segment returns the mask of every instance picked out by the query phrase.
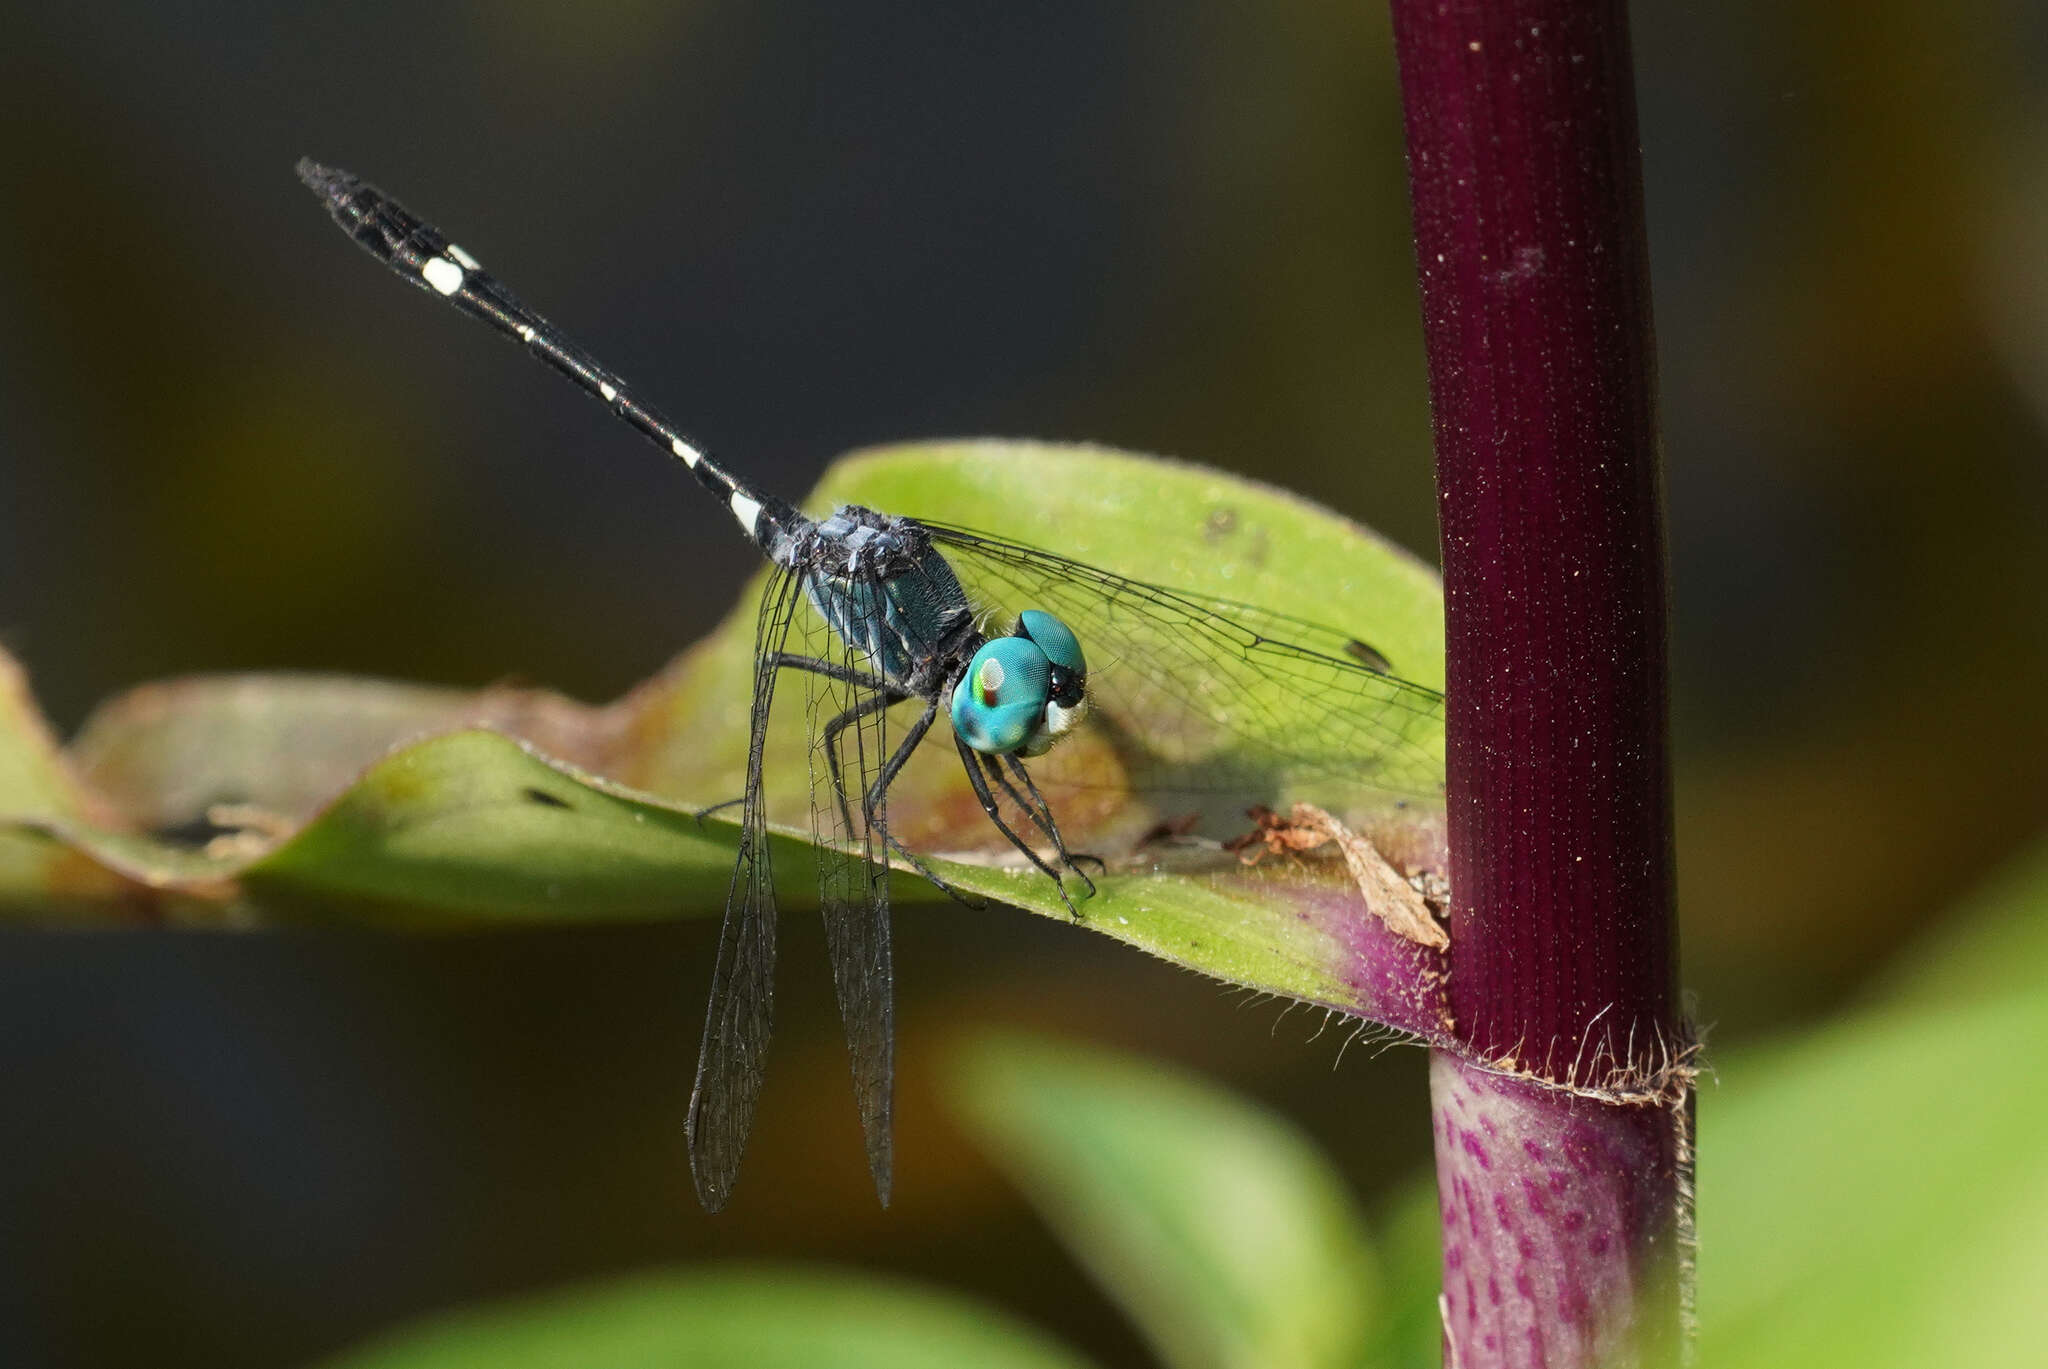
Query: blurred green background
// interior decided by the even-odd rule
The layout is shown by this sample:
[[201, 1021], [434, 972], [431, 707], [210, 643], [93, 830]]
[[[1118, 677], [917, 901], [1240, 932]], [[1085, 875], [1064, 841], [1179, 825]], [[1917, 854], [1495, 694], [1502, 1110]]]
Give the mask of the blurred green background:
[[[752, 563], [711, 502], [507, 347], [397, 286], [343, 244], [290, 173], [302, 153], [360, 171], [431, 216], [737, 467], [794, 497], [837, 451], [878, 440], [989, 433], [1103, 440], [1240, 470], [1299, 489], [1431, 555], [1435, 518], [1392, 58], [1380, 5], [615, 4], [414, 6], [377, 2], [337, 8], [89, 3], [12, 14], [0, 52], [13, 117], [0, 126], [0, 631], [65, 729], [108, 693], [179, 671], [301, 666], [471, 685], [518, 676], [598, 700], [620, 694], [722, 614]], [[1344, 1034], [1038, 919], [936, 907], [899, 919], [902, 1086], [898, 1204], [884, 1215], [867, 1188], [816, 930], [792, 918], [777, 1053], [746, 1178], [729, 1215], [706, 1220], [691, 1200], [680, 1135], [713, 930], [708, 924], [416, 941], [304, 936], [0, 937], [0, 1364], [293, 1365], [414, 1312], [655, 1262], [734, 1254], [821, 1257], [938, 1279], [1038, 1322], [1108, 1363], [1141, 1361], [1137, 1338], [935, 1101], [942, 1047], [972, 1024], [1030, 1024], [1166, 1057], [1264, 1098], [1308, 1128], [1376, 1212], [1429, 1154], [1420, 1052], [1338, 1055]], [[1636, 36], [1668, 461], [1684, 975], [1722, 1048], [1813, 1022], [1847, 1001], [2048, 814], [2048, 16], [2022, 4], [1642, 6]]]

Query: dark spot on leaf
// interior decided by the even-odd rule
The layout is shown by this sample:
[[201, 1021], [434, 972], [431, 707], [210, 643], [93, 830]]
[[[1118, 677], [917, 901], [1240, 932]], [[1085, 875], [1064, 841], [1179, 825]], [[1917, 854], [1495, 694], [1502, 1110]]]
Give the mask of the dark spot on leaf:
[[569, 802], [557, 796], [535, 787], [528, 787], [523, 792], [523, 798], [530, 802], [544, 806], [566, 809], [573, 808]]
[[169, 844], [196, 849], [225, 834], [227, 830], [204, 816], [188, 818], [182, 822], [153, 829], [150, 835]]

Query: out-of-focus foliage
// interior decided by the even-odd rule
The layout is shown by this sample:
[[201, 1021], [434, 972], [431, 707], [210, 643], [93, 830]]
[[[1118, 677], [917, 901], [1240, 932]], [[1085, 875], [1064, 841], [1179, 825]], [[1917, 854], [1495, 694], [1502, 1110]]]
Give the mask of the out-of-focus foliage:
[[1751, 1047], [1722, 1061], [1700, 1104], [1701, 1314], [1706, 1365], [1746, 1369], [1913, 1369], [1932, 1364], [2022, 1364], [2035, 1361], [2048, 1337], [2048, 1307], [2039, 1294], [2048, 1269], [2048, 1108], [2033, 1080], [2048, 1047], [2048, 843], [2042, 844], [1969, 904], [1968, 919], [1907, 951], [1899, 986], [1841, 1020], [1772, 1046]]
[[652, 1274], [509, 1306], [454, 1315], [327, 1363], [325, 1369], [708, 1369], [1077, 1369], [1083, 1362], [1028, 1326], [992, 1308], [911, 1285], [867, 1276], [745, 1267]]
[[1322, 1154], [1284, 1120], [1214, 1087], [1147, 1063], [1078, 1047], [1002, 1037], [984, 1042], [961, 1059], [957, 1104], [988, 1148], [1095, 1278], [1140, 1326], [1162, 1362], [1177, 1369], [1252, 1369], [1266, 1365], [1330, 1369], [1356, 1364], [1360, 1347], [1381, 1318], [1378, 1269], [1355, 1202]]
[[[2030, 1065], [2048, 1051], [2048, 963], [2037, 928], [2048, 918], [2048, 843], [1982, 896], [1957, 932], [1919, 947], [1906, 985], [1822, 1029], [1720, 1060], [1700, 1104], [1701, 1369], [1920, 1369], [1933, 1364], [2033, 1364], [2048, 1333], [2048, 1147]], [[962, 1055], [955, 1103], [1069, 1248], [1175, 1369], [1298, 1369], [1317, 1365], [1428, 1369], [1437, 1363], [1435, 1202], [1427, 1179], [1414, 1185], [1375, 1237], [1325, 1160], [1283, 1120], [1237, 1096], [1144, 1062], [1064, 1045], [1002, 1037]], [[486, 1346], [507, 1365], [572, 1362], [610, 1369], [644, 1362], [613, 1350], [628, 1335], [668, 1345], [693, 1332], [719, 1348], [797, 1325], [847, 1334], [811, 1364], [858, 1365], [950, 1347], [951, 1326], [842, 1324], [824, 1289], [856, 1298], [861, 1281], [787, 1272], [729, 1285], [726, 1296], [651, 1301], [640, 1286], [434, 1324], [335, 1369], [466, 1369]], [[1042, 1353], [1041, 1341], [990, 1316], [990, 1344], [1013, 1336], [1012, 1354]], [[2011, 957], [1987, 957], [1987, 942], [2012, 946]]]

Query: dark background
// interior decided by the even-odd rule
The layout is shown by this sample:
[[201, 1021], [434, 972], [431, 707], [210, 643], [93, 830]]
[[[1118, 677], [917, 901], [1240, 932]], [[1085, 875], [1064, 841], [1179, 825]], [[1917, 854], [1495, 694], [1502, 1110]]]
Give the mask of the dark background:
[[[426, 213], [736, 467], [800, 496], [835, 452], [867, 442], [964, 433], [1098, 439], [1242, 470], [1304, 491], [1432, 555], [1434, 514], [1392, 56], [1377, 4], [1051, 6], [897, 3], [358, 4], [323, 13], [263, 5], [83, 4], [18, 11], [1, 26], [0, 630], [62, 728], [131, 683], [186, 671], [295, 666], [467, 684], [520, 676], [596, 700], [616, 696], [721, 616], [752, 563], [721, 512], [575, 393], [349, 250], [290, 173], [302, 153], [360, 171]], [[976, 1023], [1027, 1023], [1180, 1061], [1275, 1102], [1336, 1154], [1376, 1211], [1428, 1156], [1420, 1053], [1337, 1056], [1341, 1036], [1062, 926], [948, 907], [905, 913], [899, 1203], [884, 1215], [868, 1193], [816, 936], [800, 918], [785, 959], [784, 1026], [755, 1147], [733, 1212], [711, 1222], [693, 1205], [680, 1142], [711, 924], [410, 941], [358, 937], [4, 934], [0, 957], [0, 1364], [290, 1366], [419, 1310], [652, 1262], [742, 1254], [828, 1258], [921, 1274], [1023, 1311], [1112, 1363], [1139, 1359], [1138, 1343], [947, 1121], [938, 1082], [948, 1044]], [[1636, 32], [1668, 454], [1684, 973], [1723, 1044], [1825, 1014], [2048, 812], [2048, 250], [2048, 21], [2026, 4], [1751, 4], [1642, 7]]]

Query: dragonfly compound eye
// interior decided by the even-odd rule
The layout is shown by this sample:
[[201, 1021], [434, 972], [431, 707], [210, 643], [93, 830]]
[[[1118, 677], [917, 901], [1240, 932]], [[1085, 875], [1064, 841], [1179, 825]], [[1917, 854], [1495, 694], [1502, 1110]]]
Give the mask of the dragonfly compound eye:
[[1079, 724], [1085, 713], [1086, 660], [1077, 636], [1059, 618], [1039, 610], [1026, 610], [1020, 613], [1014, 639], [1029, 640], [1044, 653], [1051, 666], [1048, 694], [1041, 725], [1018, 749], [1025, 757], [1042, 755], [1064, 734]]
[[993, 755], [1013, 754], [1027, 749], [1046, 727], [1046, 716], [1051, 700], [1053, 667], [1043, 651], [1032, 641], [1015, 636], [993, 639], [978, 650], [954, 690], [950, 711], [956, 732], [974, 750]]
[[1014, 636], [1035, 643], [1055, 669], [1077, 679], [1085, 679], [1087, 668], [1082, 648], [1076, 636], [1061, 620], [1050, 614], [1039, 610], [1025, 610], [1020, 615]]

